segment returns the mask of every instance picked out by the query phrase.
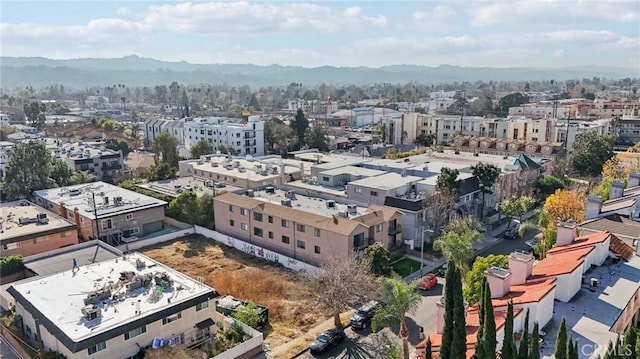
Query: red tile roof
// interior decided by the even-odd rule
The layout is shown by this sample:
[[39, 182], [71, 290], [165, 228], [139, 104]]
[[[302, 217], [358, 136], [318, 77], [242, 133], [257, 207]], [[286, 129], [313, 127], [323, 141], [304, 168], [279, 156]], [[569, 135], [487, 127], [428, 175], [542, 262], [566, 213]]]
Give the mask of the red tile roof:
[[546, 258], [534, 265], [532, 272], [532, 279], [536, 280], [537, 279], [547, 278], [571, 273], [578, 269], [584, 262], [584, 257], [588, 254], [593, 251], [595, 247], [592, 245], [585, 248], [578, 248], [574, 250], [559, 252], [554, 255], [548, 255]]
[[577, 249], [585, 248], [595, 246], [593, 245], [603, 243], [612, 235], [607, 231], [599, 232], [576, 238], [573, 243], [567, 245], [554, 247], [547, 251], [547, 255], [552, 255], [561, 253], [565, 253]]
[[624, 242], [614, 235], [612, 234], [609, 248], [611, 252], [628, 261], [635, 253], [635, 249]]
[[556, 286], [556, 278], [548, 278], [548, 279], [540, 281], [526, 283], [518, 285], [512, 285], [509, 293], [503, 297], [491, 299], [494, 308], [506, 307], [510, 299], [516, 305], [539, 302], [545, 298]]

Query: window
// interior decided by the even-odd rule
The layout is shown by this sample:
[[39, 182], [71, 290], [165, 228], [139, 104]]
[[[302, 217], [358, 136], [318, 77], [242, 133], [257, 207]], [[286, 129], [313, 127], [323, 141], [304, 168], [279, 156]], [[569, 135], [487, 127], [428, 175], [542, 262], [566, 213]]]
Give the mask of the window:
[[90, 355], [94, 354], [98, 352], [106, 349], [106, 342], [100, 342], [102, 343], [97, 343], [97, 344], [88, 348], [88, 355]]
[[248, 215], [248, 209], [242, 208], [241, 207], [241, 212], [240, 210], [241, 215], [246, 216]]
[[107, 219], [102, 221], [102, 230], [106, 230], [114, 228], [113, 227], [113, 223], [112, 219]]
[[234, 220], [230, 220], [229, 223], [230, 226], [233, 227], [235, 226], [235, 224]]
[[269, 239], [273, 239], [274, 238], [273, 233], [274, 232], [269, 231], [268, 233], [268, 237]]
[[132, 221], [134, 219], [133, 214], [127, 214], [126, 216], [126, 220], [128, 221]]
[[15, 242], [13, 243], [3, 244], [3, 250], [7, 250], [16, 249], [21, 247], [21, 242]]
[[145, 327], [144, 325], [140, 327], [132, 330], [124, 334], [124, 339], [127, 340], [128, 340], [135, 337], [140, 335], [146, 333], [146, 325]]
[[259, 237], [263, 237], [263, 230], [262, 228], [254, 227], [253, 234]]
[[284, 219], [282, 219], [281, 222], [282, 227], [288, 228], [289, 226], [288, 221]]
[[196, 311], [198, 311], [202, 310], [206, 308], [208, 308], [209, 304], [208, 301], [203, 301], [205, 302], [198, 303], [196, 306]]
[[284, 236], [283, 234], [282, 239], [282, 243], [287, 244], [291, 243], [290, 242], [290, 241], [288, 236]]
[[364, 233], [361, 233], [354, 236], [354, 247], [360, 247], [364, 245]]
[[248, 231], [248, 225], [245, 223], [241, 223], [241, 229], [245, 231]]
[[315, 247], [314, 245], [314, 251], [316, 254], [320, 254], [321, 252], [320, 247], [316, 245]]
[[262, 213], [254, 212], [253, 214], [253, 218], [255, 221], [262, 222], [263, 218], [263, 217]]
[[316, 228], [314, 228], [314, 236], [316, 237], [320, 237], [320, 229]]
[[[233, 206], [231, 205], [229, 205], [229, 212], [233, 212], [234, 210], [233, 211]], [[218, 177], [219, 179], [219, 176]]]
[[378, 195], [377, 191], [371, 191], [370, 194], [371, 196], [375, 197], [379, 196]]
[[298, 248], [305, 249], [305, 242], [301, 240], [297, 240], [296, 245]]
[[323, 176], [323, 181], [325, 182], [329, 182], [330, 180], [330, 178], [326, 176]]
[[362, 193], [362, 189], [360, 188], [356, 188], [358, 187], [354, 188], [355, 193], [359, 193], [358, 194]]
[[302, 224], [297, 224], [296, 227], [297, 231], [304, 233], [305, 231], [305, 226]]
[[268, 221], [269, 223], [273, 223], [273, 216], [268, 216]]
[[380, 223], [381, 224], [377, 224], [376, 227], [376, 232], [381, 232], [383, 227], [384, 226]]
[[164, 325], [175, 321], [182, 318], [181, 313], [182, 312], [179, 312], [171, 316], [163, 318], [162, 323]]

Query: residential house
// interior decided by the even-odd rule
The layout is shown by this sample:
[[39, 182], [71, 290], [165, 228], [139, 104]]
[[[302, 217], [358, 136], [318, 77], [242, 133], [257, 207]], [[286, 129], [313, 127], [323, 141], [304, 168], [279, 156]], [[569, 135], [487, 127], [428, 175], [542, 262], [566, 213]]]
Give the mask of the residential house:
[[589, 220], [614, 214], [618, 214], [629, 218], [636, 221], [640, 220], [640, 173], [631, 173], [627, 181], [626, 188], [624, 183], [620, 181], [612, 181], [609, 198], [607, 201], [603, 201], [601, 197], [596, 195], [590, 195], [587, 199], [585, 214], [585, 220]]
[[34, 343], [41, 343], [44, 350], [58, 352], [68, 358], [134, 358], [144, 347], [149, 349], [167, 345], [180, 348], [194, 348], [210, 342], [218, 327], [214, 324], [219, 321], [214, 308], [218, 293], [212, 288], [139, 253], [134, 253], [107, 261], [70, 268], [63, 272], [13, 284], [7, 291], [15, 299], [15, 313], [21, 316], [24, 335]]
[[391, 250], [401, 245], [401, 213], [395, 209], [387, 206], [373, 205], [366, 207], [349, 202], [345, 204], [338, 200], [305, 196], [292, 190], [284, 191], [271, 186], [262, 188], [247, 190], [242, 193], [228, 193], [217, 196], [214, 200], [215, 220], [216, 230], [225, 234], [311, 264], [317, 264], [328, 256], [346, 257], [355, 255], [362, 256], [364, 249], [377, 241]]
[[0, 253], [2, 257], [13, 255], [29, 256], [76, 244], [78, 243], [78, 235], [77, 226], [72, 222], [54, 213], [26, 200], [13, 201], [15, 202], [0, 203], [0, 228], [2, 232], [0, 239], [1, 244]]
[[127, 158], [124, 162], [124, 166], [125, 168], [124, 173], [126, 177], [131, 178], [142, 178], [146, 177], [149, 168], [155, 163], [154, 158], [154, 154], [149, 152], [133, 151], [128, 154]]
[[611, 214], [609, 215], [585, 221], [579, 225], [580, 232], [585, 234], [601, 231], [608, 231], [614, 235], [624, 243], [634, 249], [637, 254], [640, 249], [640, 221], [634, 220], [626, 216], [618, 214]]
[[160, 200], [103, 182], [96, 182], [89, 184], [85, 184], [35, 191], [34, 194], [37, 204], [59, 214], [64, 218], [71, 220], [78, 226], [78, 235], [80, 240], [99, 239], [113, 245], [118, 245], [128, 240], [135, 239], [163, 230], [164, 208], [167, 202]]

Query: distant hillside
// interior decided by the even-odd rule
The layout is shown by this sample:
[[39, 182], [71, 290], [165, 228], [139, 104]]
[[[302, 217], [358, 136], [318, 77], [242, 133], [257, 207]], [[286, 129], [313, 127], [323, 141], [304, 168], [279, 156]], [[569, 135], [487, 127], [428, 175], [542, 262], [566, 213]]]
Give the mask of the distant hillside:
[[28, 85], [38, 87], [54, 84], [62, 84], [68, 87], [79, 88], [121, 83], [131, 87], [168, 84], [174, 81], [188, 85], [223, 83], [234, 85], [248, 85], [252, 87], [275, 85], [284, 85], [295, 82], [313, 85], [321, 83], [336, 84], [404, 83], [415, 81], [422, 83], [438, 83], [459, 81], [530, 81], [552, 79], [558, 81], [596, 77], [617, 79], [629, 77], [640, 77], [640, 71], [632, 69], [593, 66], [581, 67], [536, 69], [532, 68], [480, 68], [443, 65], [436, 67], [409, 65], [396, 65], [378, 68], [356, 67], [338, 67], [326, 66], [315, 68], [307, 68], [296, 66], [261, 66], [246, 64], [192, 64], [185, 62], [167, 62], [133, 55], [122, 58], [106, 59], [89, 58], [85, 59], [56, 60], [37, 57], [0, 57], [1, 84], [2, 88], [13, 88]]

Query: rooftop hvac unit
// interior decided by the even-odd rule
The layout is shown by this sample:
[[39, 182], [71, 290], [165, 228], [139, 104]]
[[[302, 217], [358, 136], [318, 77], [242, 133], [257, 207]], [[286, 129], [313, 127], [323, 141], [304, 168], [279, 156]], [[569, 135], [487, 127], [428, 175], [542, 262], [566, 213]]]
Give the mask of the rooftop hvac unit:
[[85, 305], [81, 310], [83, 317], [87, 320], [94, 320], [102, 317], [101, 309], [97, 307], [94, 305]]
[[216, 162], [211, 162], [211, 166], [214, 167], [218, 167], [218, 163]]
[[155, 274], [154, 279], [156, 286], [160, 286], [164, 288], [169, 288], [173, 286], [173, 281], [169, 275], [165, 272], [161, 272], [163, 273]]
[[275, 188], [271, 186], [269, 186], [265, 188], [266, 193], [273, 194], [275, 193]]
[[335, 208], [336, 206], [336, 202], [333, 200], [328, 200], [326, 203], [327, 208]]
[[259, 173], [263, 176], [266, 176], [268, 174], [267, 170], [263, 170]]
[[282, 206], [291, 207], [292, 205], [291, 199], [289, 198], [285, 199], [283, 199], [281, 200], [281, 204]]
[[76, 196], [80, 194], [82, 192], [78, 189], [73, 189], [69, 190], [69, 195], [72, 196]]
[[137, 289], [139, 288], [146, 287], [151, 283], [152, 279], [152, 275], [150, 274], [146, 274], [141, 276], [139, 275], [134, 277], [130, 282], [126, 284], [126, 287], [128, 291], [132, 291]]
[[117, 206], [121, 206], [125, 203], [123, 203], [123, 198], [120, 196], [116, 196], [118, 197], [114, 197], [114, 204]]
[[42, 224], [47, 224], [49, 221], [47, 217], [47, 215], [48, 214], [40, 212], [42, 213], [38, 213], [36, 219], [37, 217], [37, 223]]
[[240, 162], [238, 161], [234, 161], [233, 163], [233, 167], [238, 168], [240, 164]]
[[349, 216], [347, 211], [343, 210], [342, 210], [338, 212], [338, 216], [344, 218], [348, 218]]
[[111, 291], [108, 289], [100, 289], [89, 293], [85, 299], [84, 298], [84, 303], [85, 305], [96, 304], [101, 302], [111, 297]]
[[242, 173], [246, 172], [245, 168], [241, 167], [239, 167], [238, 170], [238, 172]]
[[138, 269], [147, 267], [146, 266], [146, 262], [138, 258], [136, 260], [136, 268]]
[[296, 196], [294, 191], [290, 190], [286, 192], [286, 198], [293, 199], [295, 199]]
[[254, 197], [255, 195], [253, 190], [247, 190], [246, 193], [247, 196], [250, 197]]
[[347, 207], [348, 213], [354, 215], [352, 214], [357, 214], [357, 205], [353, 204], [349, 204]]

